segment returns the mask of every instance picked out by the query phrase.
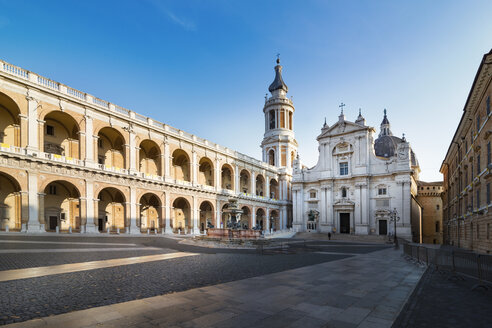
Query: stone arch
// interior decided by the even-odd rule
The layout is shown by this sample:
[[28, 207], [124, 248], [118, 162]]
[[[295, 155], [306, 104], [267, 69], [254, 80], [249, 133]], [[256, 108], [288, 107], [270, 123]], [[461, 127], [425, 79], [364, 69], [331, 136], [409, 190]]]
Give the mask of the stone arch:
[[191, 232], [193, 228], [193, 219], [191, 213], [191, 207], [189, 202], [186, 198], [182, 197], [177, 197], [172, 204], [172, 228], [175, 233], [186, 234]]
[[215, 182], [214, 167], [213, 162], [207, 157], [202, 157], [199, 162], [198, 181], [198, 183], [204, 185], [213, 186], [215, 185], [214, 180]]
[[277, 181], [275, 178], [271, 178], [270, 181], [270, 198], [277, 199], [279, 199], [279, 186]]
[[265, 179], [263, 175], [261, 174], [257, 174], [256, 176], [255, 187], [256, 189], [255, 194], [258, 196], [265, 196]]
[[243, 229], [251, 229], [252, 227], [252, 211], [250, 207], [246, 205], [244, 205], [240, 208], [243, 212], [241, 215], [240, 220], [242, 230]]
[[191, 182], [191, 172], [190, 157], [186, 151], [182, 149], [176, 149], [172, 154], [172, 166], [171, 175], [174, 179], [179, 180]]
[[116, 232], [119, 230], [125, 230], [125, 227], [128, 226], [126, 218], [126, 199], [124, 193], [118, 189], [113, 187], [106, 187], [101, 189], [97, 195], [98, 201], [97, 224], [99, 232]]
[[205, 200], [206, 201], [202, 201], [199, 207], [200, 214], [199, 215], [199, 224], [200, 232], [205, 232], [206, 229], [210, 227], [214, 227], [215, 225], [215, 214], [214, 207], [212, 203], [212, 202]]
[[97, 151], [97, 160], [98, 164], [108, 167], [124, 168], [127, 169], [126, 158], [127, 157], [125, 145], [126, 143], [125, 139], [122, 133], [115, 128], [106, 126], [100, 129], [97, 134], [98, 138], [96, 147]]
[[137, 222], [137, 226], [140, 226], [141, 231], [146, 232], [148, 231], [153, 232], [159, 232], [162, 228], [162, 205], [161, 201], [157, 195], [153, 193], [149, 192], [141, 196], [139, 202], [139, 222]]
[[247, 194], [251, 192], [251, 176], [250, 172], [246, 169], [242, 169], [240, 172], [240, 176], [239, 183], [240, 186], [239, 191]]
[[138, 165], [139, 171], [148, 175], [154, 175], [161, 176], [163, 175], [161, 171], [162, 164], [161, 162], [162, 160], [161, 151], [157, 143], [149, 139], [145, 139], [140, 142], [139, 147]]
[[21, 137], [20, 124], [20, 109], [16, 102], [11, 98], [4, 93], [0, 93], [0, 144], [5, 144], [2, 146], [8, 147], [12, 146], [19, 147], [21, 146], [20, 141]]
[[21, 215], [22, 207], [21, 188], [19, 182], [13, 177], [3, 172], [0, 172], [0, 230], [5, 231], [21, 231], [22, 221]]
[[270, 149], [268, 152], [268, 164], [273, 165], [271, 166], [275, 166], [275, 151], [274, 149]]
[[65, 231], [80, 232], [81, 223], [80, 210], [80, 199], [81, 195], [79, 189], [73, 184], [65, 180], [54, 180], [48, 183], [44, 189], [44, 221], [46, 224], [45, 228], [49, 231]]
[[270, 221], [269, 219], [270, 230], [275, 230], [273, 231], [280, 230], [280, 220], [279, 213], [276, 209], [270, 211]]
[[233, 190], [234, 190], [235, 186], [234, 185], [234, 171], [231, 165], [230, 165], [226, 163], [222, 165], [221, 174], [221, 185], [222, 189]]
[[259, 226], [261, 230], [265, 230], [266, 224], [266, 210], [263, 208], [258, 208], [256, 211], [256, 225], [258, 228]]
[[54, 110], [46, 113], [44, 116], [44, 125], [39, 125], [45, 129], [40, 134], [40, 141], [42, 148], [45, 153], [48, 153], [80, 159], [80, 127], [75, 118], [71, 115], [65, 112]]

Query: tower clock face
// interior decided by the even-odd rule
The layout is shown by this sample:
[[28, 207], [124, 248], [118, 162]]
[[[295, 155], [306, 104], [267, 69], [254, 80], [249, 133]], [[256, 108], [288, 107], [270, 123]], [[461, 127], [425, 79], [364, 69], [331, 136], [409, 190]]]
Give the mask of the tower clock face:
[[400, 150], [398, 153], [399, 160], [400, 159], [407, 159], [408, 155], [406, 151], [404, 150]]

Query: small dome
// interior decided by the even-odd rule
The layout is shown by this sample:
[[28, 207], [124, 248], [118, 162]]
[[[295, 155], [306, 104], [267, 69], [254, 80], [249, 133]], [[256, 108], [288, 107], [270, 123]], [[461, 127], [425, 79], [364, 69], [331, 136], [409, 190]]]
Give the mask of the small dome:
[[[272, 92], [276, 90], [281, 89], [285, 91], [286, 92], [288, 92], [288, 88], [286, 84], [284, 82], [282, 78], [282, 66], [278, 64], [278, 65], [275, 66], [275, 78], [274, 80], [269, 87], [269, 91]], [[277, 58], [277, 62], [279, 63], [279, 61]]]
[[375, 142], [374, 147], [376, 156], [388, 158], [396, 155], [396, 151], [399, 144], [403, 142], [402, 139], [399, 138], [395, 136], [383, 135], [376, 139]]

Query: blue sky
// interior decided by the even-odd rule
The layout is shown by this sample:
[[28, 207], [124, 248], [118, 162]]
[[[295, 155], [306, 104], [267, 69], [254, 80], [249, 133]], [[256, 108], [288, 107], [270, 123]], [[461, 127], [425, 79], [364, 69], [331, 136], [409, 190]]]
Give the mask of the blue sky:
[[261, 158], [260, 144], [264, 131], [263, 105], [268, 86], [273, 79], [275, 55], [280, 52], [285, 81], [296, 107], [294, 123], [301, 159], [308, 166], [315, 166], [318, 155], [316, 138], [326, 116], [329, 125], [337, 121], [340, 101], [345, 103], [346, 120], [355, 120], [359, 107], [368, 124], [379, 130], [383, 109], [387, 108], [393, 133], [398, 136], [405, 133], [421, 164], [423, 181], [443, 179], [438, 171], [462, 112], [464, 104], [482, 56], [492, 48], [492, 1], [195, 1], [163, 1], [153, 0], [131, 1], [48, 1], [0, 0], [0, 58], [4, 60], [137, 112], [257, 158]]

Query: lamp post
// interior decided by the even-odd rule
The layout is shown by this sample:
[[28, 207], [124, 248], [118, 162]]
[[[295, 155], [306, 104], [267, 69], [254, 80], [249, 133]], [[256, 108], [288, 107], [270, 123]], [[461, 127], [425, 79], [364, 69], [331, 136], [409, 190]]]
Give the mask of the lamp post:
[[395, 207], [394, 210], [390, 212], [390, 221], [393, 221], [394, 223], [394, 245], [395, 249], [399, 249], [399, 246], [397, 237], [396, 226], [396, 222], [400, 220], [400, 218], [396, 209]]

